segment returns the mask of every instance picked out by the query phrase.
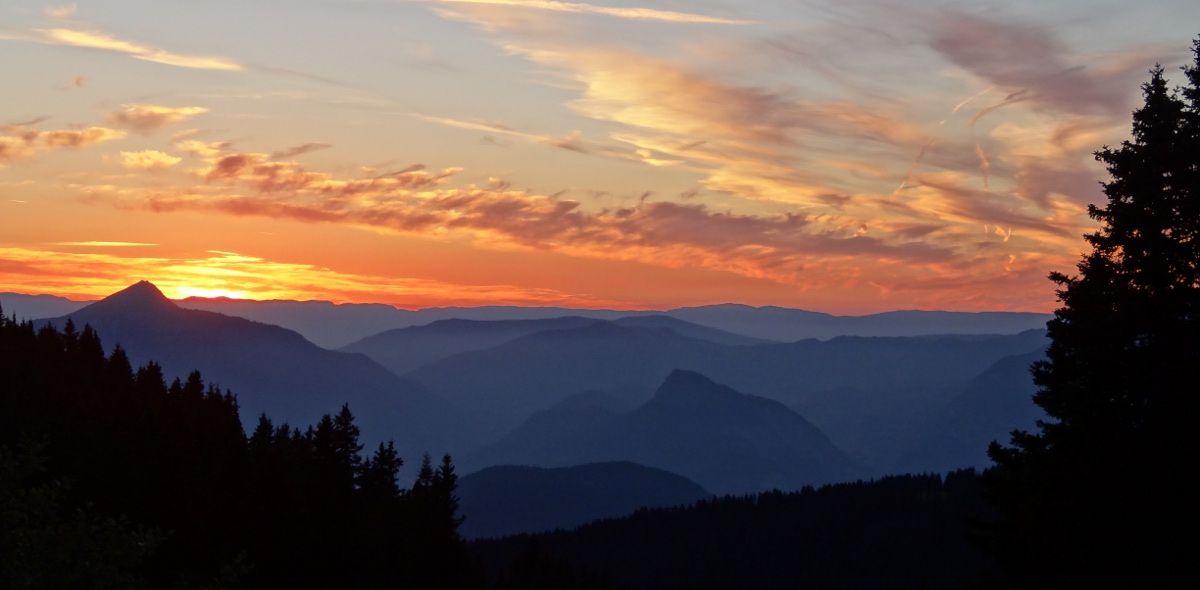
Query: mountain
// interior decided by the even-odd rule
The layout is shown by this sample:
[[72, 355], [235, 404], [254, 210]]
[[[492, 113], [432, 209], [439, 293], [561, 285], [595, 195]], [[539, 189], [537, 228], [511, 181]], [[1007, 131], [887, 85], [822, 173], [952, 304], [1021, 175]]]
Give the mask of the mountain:
[[210, 299], [193, 297], [178, 301], [181, 307], [215, 312], [281, 326], [297, 331], [316, 344], [331, 349], [339, 348], [381, 332], [451, 319], [483, 321], [536, 320], [570, 316], [613, 321], [628, 317], [666, 316], [690, 323], [761, 340], [789, 342], [810, 338], [825, 340], [839, 336], [911, 336], [945, 334], [1012, 334], [1031, 329], [1042, 329], [1051, 316], [1046, 314], [1007, 312], [972, 313], [931, 311], [901, 311], [863, 316], [842, 316], [774, 306], [755, 307], [736, 304], [726, 304], [681, 308], [665, 311], [632, 311], [537, 307], [496, 306], [430, 308], [411, 311], [380, 304], [336, 304], [326, 301], [260, 301], [219, 298]]
[[894, 472], [921, 470], [943, 472], [953, 469], [972, 467], [980, 470], [992, 464], [985, 451], [992, 440], [1007, 443], [1012, 430], [1034, 431], [1037, 421], [1048, 418], [1042, 409], [1031, 401], [1037, 390], [1030, 372], [1031, 364], [1045, 358], [1044, 351], [1039, 351], [1002, 358], [978, 376], [959, 394], [928, 420], [914, 429], [910, 451], [900, 458], [892, 467]]
[[859, 478], [865, 473], [841, 453], [820, 430], [784, 405], [768, 399], [743, 394], [692, 371], [675, 370], [668, 375], [651, 400], [630, 411], [621, 414], [594, 404], [580, 404], [578, 398], [535, 416], [507, 436], [466, 457], [468, 465], [511, 464], [553, 467], [605, 461], [631, 461], [681, 474], [717, 494], [740, 493], [772, 489], [798, 489], [806, 485]]
[[534, 333], [488, 349], [468, 352], [438, 361], [406, 374], [430, 389], [463, 406], [479, 409], [484, 420], [478, 427], [496, 437], [516, 427], [531, 413], [548, 408], [575, 393], [589, 390], [602, 391], [634, 403], [643, 403], [674, 368], [698, 371], [741, 392], [782, 402], [813, 422], [855, 460], [882, 468], [895, 458], [897, 437], [914, 423], [937, 412], [977, 376], [1003, 357], [1042, 349], [1046, 343], [1044, 332], [1034, 331], [1013, 335], [975, 336], [971, 335], [881, 338], [841, 337], [829, 341], [807, 340], [791, 343], [733, 346], [682, 336], [672, 330], [623, 327], [612, 322], [598, 322], [584, 327]]
[[450, 449], [450, 441], [463, 434], [453, 431], [458, 411], [414, 381], [399, 378], [365, 356], [330, 351], [318, 347], [291, 330], [205, 311], [182, 309], [145, 280], [72, 313], [46, 321], [62, 327], [69, 318], [78, 328], [89, 323], [100, 335], [108, 351], [120, 344], [135, 365], [158, 361], [166, 376], [185, 376], [197, 369], [207, 381], [237, 394], [241, 417], [248, 430], [253, 429], [260, 413], [266, 412], [277, 425], [285, 421], [300, 428], [313, 423], [324, 413], [336, 413], [342, 404], [349, 403], [368, 445], [392, 437], [409, 458], [424, 450], [439, 452]]
[[691, 480], [673, 473], [628, 462], [608, 462], [557, 468], [545, 468], [525, 466], [495, 466], [461, 477], [458, 482], [461, 512], [466, 518], [459, 531], [466, 538], [496, 537], [526, 532], [546, 531], [560, 528], [567, 529], [598, 519], [623, 516], [643, 507], [662, 507], [688, 505], [698, 500], [711, 497], [710, 493]]
[[[400, 376], [431, 363], [460, 353], [486, 349], [538, 332], [586, 327], [604, 320], [574, 316], [528, 320], [495, 320], [489, 321], [456, 319], [436, 321], [426, 325], [390, 330], [357, 341], [338, 350], [367, 355]], [[739, 345], [759, 344], [768, 342], [683, 321], [663, 315], [643, 315], [619, 318], [611, 322], [617, 326], [648, 329], [667, 329], [681, 335], [720, 344]]]
[[986, 312], [898, 311], [861, 316], [835, 316], [823, 313], [771, 306], [757, 307], [734, 304], [705, 306], [675, 309], [665, 313], [670, 316], [697, 324], [758, 338], [783, 342], [791, 342], [811, 338], [826, 340], [840, 336], [889, 337], [952, 334], [1013, 334], [1032, 329], [1044, 329], [1046, 322], [1053, 316], [1046, 314], [1015, 312]]
[[515, 427], [531, 413], [549, 407], [570, 395], [583, 391], [603, 391], [637, 404], [648, 399], [656, 387], [675, 368], [703, 369], [705, 361], [716, 363], [719, 358], [742, 348], [682, 336], [666, 328], [648, 329], [622, 327], [612, 322], [597, 321], [581, 327], [537, 332], [488, 349], [462, 353], [424, 366], [406, 375], [458, 404], [478, 409], [487, 422], [479, 426], [496, 437]]
[[2, 307], [4, 316], [10, 318], [15, 316], [18, 321], [39, 319], [49, 317], [55, 317], [70, 313], [79, 309], [91, 302], [84, 301], [75, 301], [60, 297], [49, 295], [30, 295], [8, 292], [0, 293], [0, 307]]
[[345, 352], [365, 354], [400, 376], [429, 363], [461, 353], [493, 347], [526, 335], [547, 330], [564, 329], [589, 325], [597, 320], [574, 316], [557, 318], [529, 320], [502, 320], [486, 321], [457, 319], [439, 320], [426, 325], [389, 330], [365, 338], [338, 349]]
[[282, 326], [299, 332], [311, 341], [325, 348], [334, 349], [344, 347], [370, 336], [386, 331], [424, 325], [443, 320], [503, 321], [542, 320], [571, 316], [598, 319], [615, 319], [642, 312], [536, 307], [494, 306], [429, 308], [412, 311], [381, 304], [333, 303], [326, 301], [304, 301], [274, 300], [264, 301], [190, 297], [179, 302], [180, 307], [210, 311]]

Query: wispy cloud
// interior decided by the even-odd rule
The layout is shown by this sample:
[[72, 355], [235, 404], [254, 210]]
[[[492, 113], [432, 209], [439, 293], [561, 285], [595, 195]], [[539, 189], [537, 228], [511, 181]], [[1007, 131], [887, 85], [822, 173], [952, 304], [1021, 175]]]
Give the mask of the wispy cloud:
[[77, 5], [73, 3], [72, 4], [56, 7], [47, 7], [44, 12], [49, 16], [55, 18], [67, 18], [73, 16], [77, 10]]
[[209, 70], [242, 71], [247, 68], [237, 62], [223, 57], [201, 56], [176, 53], [135, 42], [115, 38], [103, 32], [63, 28], [35, 29], [27, 36], [8, 37], [43, 43], [100, 50], [124, 54], [136, 59], [185, 68]]
[[279, 159], [288, 158], [314, 151], [331, 148], [331, 144], [320, 142], [310, 142], [298, 146], [294, 146], [280, 151], [274, 152], [268, 156], [272, 159]]
[[517, 7], [576, 14], [594, 14], [626, 19], [678, 23], [736, 25], [760, 24], [758, 21], [722, 18], [696, 14], [635, 7], [607, 7], [584, 3], [564, 2], [549, 0], [432, 0], [441, 4], [472, 4]]
[[99, 247], [103, 248], [114, 247], [120, 248], [127, 247], [145, 247], [156, 246], [159, 244], [136, 242], [112, 241], [77, 241], [75, 242], [56, 242], [51, 245], [60, 246], [85, 247]]

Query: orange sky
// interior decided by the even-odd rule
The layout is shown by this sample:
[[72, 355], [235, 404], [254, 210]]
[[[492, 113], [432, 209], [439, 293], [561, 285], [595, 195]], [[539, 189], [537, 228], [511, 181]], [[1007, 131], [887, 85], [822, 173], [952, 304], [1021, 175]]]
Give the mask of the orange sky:
[[340, 1], [174, 3], [112, 0], [64, 5], [17, 3], [0, 8], [0, 71], [6, 72], [0, 112], [0, 290], [94, 299], [146, 278], [172, 296], [211, 295], [389, 303], [403, 307], [500, 304], [657, 309], [723, 302], [788, 306], [843, 314], [912, 309], [1050, 311], [1055, 302], [1049, 271], [1071, 271], [1093, 226], [1085, 207], [1102, 199], [1093, 151], [1124, 138], [1150, 65], [1183, 63], [1200, 18], [1186, 3], [949, 3], [922, 9], [875, 1], [830, 3], [621, 1], [577, 3], [514, 0]]

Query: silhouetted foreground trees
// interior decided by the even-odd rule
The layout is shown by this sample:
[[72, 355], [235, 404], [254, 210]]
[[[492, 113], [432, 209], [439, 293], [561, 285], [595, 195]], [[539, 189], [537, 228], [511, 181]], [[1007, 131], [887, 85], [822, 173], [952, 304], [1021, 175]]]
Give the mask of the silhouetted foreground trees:
[[821, 588], [854, 589], [903, 588], [962, 589], [974, 579], [983, 561], [962, 535], [970, 519], [981, 517], [984, 510], [978, 476], [971, 470], [946, 475], [909, 475], [889, 477], [877, 481], [838, 484], [792, 492], [773, 492], [701, 501], [690, 507], [641, 510], [628, 517], [598, 521], [572, 530], [476, 541], [470, 545], [483, 559], [498, 588], [542, 588], [585, 589], [606, 587], [631, 589], [687, 588], [692, 590], [742, 588], [767, 589]]
[[1035, 400], [1053, 420], [1041, 423], [1039, 433], [1014, 432], [1010, 448], [993, 443], [988, 453], [997, 464], [984, 478], [1001, 518], [985, 531], [986, 544], [998, 562], [987, 583], [996, 587], [1104, 587], [1143, 588], [1196, 587], [1200, 518], [1194, 502], [1200, 497], [1200, 430], [1198, 426], [1200, 361], [1200, 39], [1194, 45], [1195, 65], [1184, 70], [1189, 84], [1177, 92], [1170, 91], [1160, 66], [1143, 87], [1146, 103], [1133, 114], [1133, 138], [1115, 149], [1106, 147], [1095, 155], [1107, 167], [1112, 179], [1103, 185], [1108, 205], [1089, 209], [1102, 228], [1086, 238], [1093, 248], [1081, 261], [1077, 277], [1054, 273], [1062, 306], [1048, 326], [1052, 341], [1046, 361], [1034, 364]]
[[95, 331], [68, 323], [63, 331], [5, 319], [0, 313], [0, 588], [475, 588], [483, 583], [459, 536], [454, 470], [448, 456], [437, 466], [426, 456], [410, 490], [397, 484], [402, 462], [389, 442], [364, 458], [351, 412], [346, 407], [303, 431], [262, 417], [248, 439], [239, 422], [235, 397], [203, 382], [198, 372], [168, 385], [159, 367], [152, 363], [134, 370], [121, 348], [106, 356]]

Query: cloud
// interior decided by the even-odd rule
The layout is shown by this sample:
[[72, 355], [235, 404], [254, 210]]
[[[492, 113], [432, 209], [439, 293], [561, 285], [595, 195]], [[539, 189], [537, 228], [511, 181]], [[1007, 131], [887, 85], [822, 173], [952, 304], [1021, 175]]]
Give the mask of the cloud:
[[49, 16], [55, 18], [67, 18], [74, 15], [77, 10], [77, 5], [73, 3], [59, 7], [47, 7], [44, 12]]
[[174, 107], [144, 104], [123, 105], [125, 110], [111, 111], [106, 116], [110, 124], [126, 128], [143, 135], [150, 135], [167, 125], [188, 120], [193, 116], [207, 112], [208, 109], [201, 107]]
[[821, 259], [854, 258], [922, 264], [951, 260], [955, 252], [940, 246], [908, 240], [903, 235], [864, 236], [859, 222], [838, 228], [801, 214], [756, 215], [717, 211], [701, 203], [684, 204], [643, 200], [629, 206], [587, 211], [579, 201], [509, 189], [501, 180], [484, 187], [451, 188], [444, 185], [460, 170], [452, 167], [435, 173], [416, 165], [392, 174], [361, 179], [338, 179], [326, 173], [311, 171], [296, 163], [272, 160], [267, 154], [238, 152], [209, 158], [209, 167], [199, 172], [206, 184], [182, 191], [154, 191], [139, 197], [115, 194], [98, 187], [87, 191], [89, 201], [162, 213], [193, 211], [283, 219], [309, 223], [329, 223], [421, 236], [463, 236], [484, 247], [553, 251], [576, 256], [637, 261], [668, 267], [707, 268], [785, 283], [798, 283], [805, 267]]
[[[339, 302], [387, 303], [412, 309], [448, 305], [467, 306], [490, 305], [560, 306], [608, 308], [630, 308], [628, 303], [555, 290], [499, 284], [472, 285], [418, 278], [398, 278], [349, 273], [319, 266], [276, 262], [257, 257], [228, 252], [210, 251], [201, 256], [188, 258], [142, 257], [90, 252], [85, 253], [0, 247], [0, 290], [30, 293], [51, 293], [76, 299], [92, 299], [104, 297], [142, 279], [155, 283], [169, 298], [235, 294], [240, 297], [258, 299], [327, 300]], [[114, 242], [64, 242], [58, 246], [84, 248], [125, 245], [152, 245]]]
[[596, 6], [591, 4], [542, 0], [433, 0], [442, 4], [472, 4], [517, 7], [576, 14], [594, 14], [632, 20], [695, 24], [745, 25], [760, 24], [759, 21], [727, 19], [696, 14], [667, 11], [645, 8], [625, 8]]
[[41, 131], [31, 127], [18, 125], [2, 125], [0, 129], [0, 133], [8, 135], [0, 135], [0, 161], [7, 161], [30, 157], [38, 152], [69, 148], [80, 148], [99, 143], [125, 137], [126, 132], [100, 127], [92, 127], [80, 129]]
[[145, 247], [156, 246], [159, 244], [136, 242], [112, 241], [78, 241], [76, 242], [57, 242], [50, 245], [62, 246], [83, 247], [100, 247], [104, 248], [113, 247], [121, 248], [126, 247]]
[[242, 71], [247, 68], [236, 62], [222, 57], [198, 56], [174, 53], [161, 49], [115, 38], [101, 32], [59, 28], [52, 29], [34, 29], [31, 35], [23, 39], [41, 43], [101, 50], [124, 54], [136, 59], [185, 68], [230, 71]]
[[314, 151], [330, 148], [331, 144], [320, 142], [311, 142], [288, 148], [285, 150], [274, 152], [268, 156], [272, 159], [277, 159], [288, 158]]
[[169, 155], [160, 151], [150, 150], [146, 150], [138, 152], [120, 152], [121, 165], [129, 169], [154, 170], [164, 169], [174, 165], [181, 161], [181, 158]]
[[980, 112], [975, 119], [997, 108], [1023, 100], [1029, 100], [1069, 113], [1096, 111], [1126, 116], [1130, 107], [1128, 90], [1136, 87], [1146, 68], [1148, 55], [1140, 54], [1134, 59], [1110, 59], [1107, 63], [1089, 64], [1091, 60], [1076, 56], [1045, 27], [945, 11], [935, 19], [929, 46], [954, 64], [989, 83], [1022, 95], [1011, 95], [1002, 102]]

